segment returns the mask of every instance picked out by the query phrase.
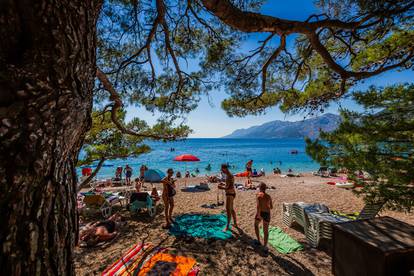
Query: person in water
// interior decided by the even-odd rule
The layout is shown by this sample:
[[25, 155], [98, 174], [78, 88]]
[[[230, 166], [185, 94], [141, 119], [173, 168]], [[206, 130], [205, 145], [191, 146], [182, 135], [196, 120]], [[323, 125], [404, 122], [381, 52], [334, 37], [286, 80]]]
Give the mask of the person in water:
[[132, 168], [127, 164], [124, 170], [125, 171], [126, 179], [126, 185], [129, 185], [127, 186], [131, 185], [131, 184]]
[[235, 227], [238, 228], [236, 214], [234, 208], [234, 200], [236, 196], [236, 193], [234, 185], [234, 177], [229, 170], [227, 164], [222, 164], [221, 166], [221, 170], [226, 176], [226, 178], [225, 183], [221, 182], [218, 186], [218, 189], [221, 189], [225, 191], [226, 199], [226, 204], [227, 222], [226, 229], [225, 227], [224, 231], [228, 231], [230, 224], [231, 218], [233, 218], [233, 222]]
[[102, 221], [97, 222], [88, 226], [84, 230], [80, 231], [79, 236], [80, 240], [84, 242], [89, 246], [93, 246], [101, 242], [113, 239], [117, 233], [116, 231], [119, 227], [123, 218], [118, 214], [113, 214], [108, 220]]
[[145, 172], [147, 169], [148, 168], [144, 165], [141, 165], [140, 170], [140, 177], [139, 177], [142, 182], [144, 181], [145, 177]]
[[190, 178], [190, 172], [188, 171], [186, 171], [185, 176], [185, 178]]
[[181, 178], [182, 176], [180, 171], [177, 171], [176, 174], [176, 178]]
[[175, 189], [176, 185], [175, 186], [175, 181], [173, 178], [174, 173], [173, 169], [169, 168], [167, 171], [167, 175], [166, 177], [162, 179], [163, 188], [162, 197], [164, 204], [165, 208], [165, 212], [166, 224], [162, 227], [167, 228], [169, 228], [173, 222], [172, 218], [172, 214], [174, 206], [174, 197], [176, 193]]
[[259, 225], [262, 220], [263, 222], [263, 227], [264, 241], [263, 245], [266, 247], [267, 246], [269, 225], [271, 216], [270, 212], [273, 207], [272, 200], [269, 194], [265, 193], [267, 188], [265, 183], [261, 183], [259, 187], [259, 192], [257, 195], [257, 211], [254, 224], [256, 237], [259, 244], [260, 244]]

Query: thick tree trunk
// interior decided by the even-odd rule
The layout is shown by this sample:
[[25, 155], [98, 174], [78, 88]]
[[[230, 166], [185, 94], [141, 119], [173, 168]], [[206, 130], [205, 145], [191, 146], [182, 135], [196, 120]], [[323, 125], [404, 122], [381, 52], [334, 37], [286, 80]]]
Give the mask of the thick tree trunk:
[[77, 240], [76, 187], [75, 167], [77, 155], [85, 134], [91, 123], [92, 92], [96, 70], [95, 63], [96, 31], [96, 22], [102, 0], [1, 0], [0, 5], [0, 184], [0, 270], [2, 275], [69, 275], [74, 273], [72, 255], [73, 248]]

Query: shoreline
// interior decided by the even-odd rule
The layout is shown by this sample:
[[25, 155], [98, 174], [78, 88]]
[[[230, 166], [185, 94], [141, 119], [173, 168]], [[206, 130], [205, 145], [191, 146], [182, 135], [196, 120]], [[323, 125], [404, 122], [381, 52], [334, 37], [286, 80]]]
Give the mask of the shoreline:
[[[205, 174], [200, 173], [194, 177], [190, 177], [185, 179], [190, 179], [205, 178], [209, 176], [216, 176], [220, 173], [218, 171], [217, 173]], [[317, 169], [313, 171], [309, 171], [293, 170], [294, 174], [295, 173], [301, 174], [305, 176], [313, 175], [313, 173], [317, 171]], [[281, 171], [283, 172], [280, 174], [273, 174], [273, 172], [266, 173], [266, 175], [264, 176], [258, 176], [252, 177], [252, 179], [256, 179], [261, 177], [276, 176], [285, 175], [286, 172]], [[99, 173], [96, 177], [97, 181], [113, 180], [114, 177], [109, 176], [99, 177]], [[135, 175], [133, 174], [131, 178], [132, 182], [135, 178], [139, 178], [139, 175]], [[173, 177], [178, 180], [183, 179], [185, 178], [183, 177], [179, 178]], [[173, 167], [174, 173], [176, 173], [177, 172]], [[234, 177], [238, 178], [234, 173], [233, 174]], [[125, 178], [126, 177], [121, 178], [124, 180]], [[183, 174], [181, 171], [180, 172]], [[242, 178], [244, 177], [239, 177]]]

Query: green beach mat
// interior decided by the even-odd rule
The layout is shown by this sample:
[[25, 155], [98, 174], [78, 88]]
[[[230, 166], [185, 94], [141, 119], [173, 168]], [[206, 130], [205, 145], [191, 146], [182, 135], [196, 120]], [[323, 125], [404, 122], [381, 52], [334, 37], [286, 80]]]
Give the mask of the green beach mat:
[[225, 227], [227, 222], [227, 217], [221, 214], [215, 215], [193, 214], [184, 214], [179, 216], [174, 219], [175, 221], [170, 229], [170, 233], [175, 236], [188, 236], [209, 239], [217, 239], [224, 240], [232, 237], [232, 233], [229, 231], [224, 232], [222, 231]]
[[[286, 254], [301, 250], [303, 249], [303, 245], [299, 243], [281, 230], [280, 228], [271, 226], [269, 228], [269, 234], [268, 243], [273, 247], [279, 252], [283, 254]], [[260, 232], [261, 237], [263, 237], [263, 230], [261, 227]]]

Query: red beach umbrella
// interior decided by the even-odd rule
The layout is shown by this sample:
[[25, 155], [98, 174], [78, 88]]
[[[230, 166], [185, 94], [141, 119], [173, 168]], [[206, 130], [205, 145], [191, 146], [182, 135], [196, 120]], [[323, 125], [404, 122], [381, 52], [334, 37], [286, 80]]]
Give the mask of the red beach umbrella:
[[[197, 157], [193, 155], [189, 154], [184, 154], [182, 155], [177, 156], [172, 160], [180, 162], [196, 162], [201, 160]], [[185, 180], [185, 187], [186, 185], [186, 178]]]
[[174, 159], [174, 161], [188, 162], [192, 162], [199, 161], [201, 160], [197, 157], [193, 155], [189, 154], [184, 154], [182, 155], [176, 156]]

